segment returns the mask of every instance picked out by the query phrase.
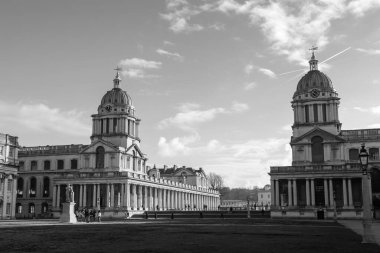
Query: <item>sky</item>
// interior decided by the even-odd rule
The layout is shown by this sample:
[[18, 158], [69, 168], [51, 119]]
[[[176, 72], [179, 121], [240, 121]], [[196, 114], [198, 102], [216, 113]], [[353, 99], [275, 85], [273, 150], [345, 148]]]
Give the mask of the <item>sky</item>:
[[291, 165], [290, 137], [293, 114], [290, 102], [299, 80], [307, 71], [311, 46], [317, 46], [316, 57], [320, 62], [319, 69], [330, 77], [341, 99], [339, 114], [343, 129], [380, 128], [380, 25], [380, 0], [193, 0], [130, 0], [126, 1], [118, 0], [14, 0], [0, 2], [0, 132], [17, 135], [21, 146], [89, 144], [91, 132], [91, 115], [96, 113], [103, 95], [113, 87], [116, 66], [122, 66], [122, 87], [132, 98], [140, 124], [141, 149], [148, 156], [148, 165], [202, 167], [207, 173], [212, 172], [222, 175], [228, 187], [262, 187], [269, 182], [269, 166]]

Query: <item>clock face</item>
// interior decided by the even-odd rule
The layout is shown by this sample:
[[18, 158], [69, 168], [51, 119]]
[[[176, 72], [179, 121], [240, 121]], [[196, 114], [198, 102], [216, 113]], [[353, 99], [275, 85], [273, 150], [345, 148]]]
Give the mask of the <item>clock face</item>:
[[106, 107], [105, 105], [105, 109], [109, 112], [112, 110], [112, 106], [111, 105], [107, 105]]
[[319, 96], [320, 95], [320, 91], [318, 89], [315, 89], [311, 90], [310, 94], [311, 92], [311, 97], [315, 98]]

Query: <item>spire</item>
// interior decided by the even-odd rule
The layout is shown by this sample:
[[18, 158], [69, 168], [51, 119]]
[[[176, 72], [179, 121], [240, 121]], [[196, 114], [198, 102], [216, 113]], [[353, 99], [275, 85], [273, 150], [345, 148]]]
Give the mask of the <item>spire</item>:
[[116, 69], [113, 69], [117, 71], [115, 78], [113, 80], [114, 84], [114, 88], [119, 88], [119, 84], [121, 81], [119, 70], [120, 71], [122, 70], [118, 65]]
[[311, 50], [312, 51], [312, 55], [310, 60], [309, 63], [310, 67], [310, 71], [313, 70], [318, 70], [318, 60], [315, 59], [314, 51], [319, 49], [317, 48], [319, 47], [314, 46], [308, 50]]

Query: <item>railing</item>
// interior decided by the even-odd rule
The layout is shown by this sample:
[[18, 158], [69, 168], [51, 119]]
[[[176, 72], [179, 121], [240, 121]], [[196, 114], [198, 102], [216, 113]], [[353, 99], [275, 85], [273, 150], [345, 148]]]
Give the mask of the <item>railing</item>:
[[66, 145], [46, 146], [26, 147], [22, 147], [19, 151], [19, 157], [35, 154], [55, 154], [60, 153], [58, 154], [67, 153], [79, 153], [79, 151], [88, 146], [86, 145], [79, 144], [77, 145]]
[[349, 164], [337, 165], [316, 165], [294, 166], [274, 166], [270, 167], [270, 173], [280, 173], [299, 172], [320, 172], [329, 171], [327, 172], [336, 171], [355, 171], [360, 172], [361, 168], [359, 163], [347, 163]]

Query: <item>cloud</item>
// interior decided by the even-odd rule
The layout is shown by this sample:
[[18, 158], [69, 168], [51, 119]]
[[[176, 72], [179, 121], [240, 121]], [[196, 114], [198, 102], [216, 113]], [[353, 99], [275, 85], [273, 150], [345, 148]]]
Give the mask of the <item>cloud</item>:
[[232, 111], [239, 113], [245, 112], [245, 111], [249, 110], [249, 106], [247, 104], [243, 103], [234, 102], [232, 106]]
[[380, 55], [380, 50], [378, 49], [369, 49], [357, 48], [356, 50], [360, 52], [361, 52], [371, 55]]
[[355, 110], [362, 112], [368, 112], [376, 115], [380, 115], [380, 106], [372, 106], [374, 107], [366, 108], [358, 107], [354, 107]]
[[163, 43], [163, 44], [167, 46], [171, 46], [175, 45], [173, 42], [165, 40]]
[[204, 29], [203, 25], [197, 24], [190, 24], [189, 22], [192, 17], [199, 14], [202, 10], [198, 8], [195, 8], [188, 3], [187, 1], [183, 0], [168, 0], [167, 5], [168, 13], [164, 14], [159, 14], [163, 19], [169, 21], [170, 24], [169, 29], [176, 33], [188, 33], [196, 31], [200, 31]]
[[209, 25], [208, 28], [218, 31], [226, 30], [225, 29], [225, 24], [219, 23], [214, 23], [216, 24]]
[[172, 157], [180, 155], [187, 155], [191, 152], [191, 148], [188, 145], [193, 143], [198, 140], [199, 140], [199, 136], [196, 134], [195, 134], [187, 136], [174, 138], [169, 141], [164, 137], [160, 137], [158, 144], [159, 155], [163, 156], [164, 157]]
[[259, 68], [258, 71], [271, 78], [275, 78], [277, 77], [276, 75], [272, 70], [264, 68]]
[[244, 71], [246, 74], [250, 74], [255, 68], [255, 66], [251, 64], [247, 64], [244, 69]]
[[131, 78], [146, 78], [157, 77], [157, 75], [146, 74], [146, 70], [150, 69], [151, 70], [161, 69], [162, 64], [161, 62], [153, 61], [149, 61], [144, 59], [136, 58], [129, 58], [131, 59], [127, 59], [121, 60], [119, 64], [121, 65], [123, 69], [121, 73], [124, 76]]
[[250, 90], [256, 87], [258, 85], [254, 82], [249, 82], [251, 83], [246, 83], [244, 86], [244, 90]]
[[380, 7], [380, 1], [376, 0], [354, 0], [350, 2], [347, 7], [350, 12], [359, 17], [363, 16], [365, 12], [370, 11], [368, 10], [373, 10]]
[[4, 122], [8, 125], [13, 125], [15, 129], [22, 129], [22, 131], [28, 130], [32, 132], [41, 133], [48, 133], [53, 132], [73, 136], [87, 136], [91, 131], [90, 123], [82, 121], [86, 113], [75, 110], [63, 111], [58, 108], [52, 108], [45, 104], [41, 103], [25, 103], [21, 102], [14, 104], [9, 103], [0, 100], [0, 115], [1, 121], [0, 126], [4, 127]]
[[157, 49], [156, 52], [161, 55], [167, 56], [168, 57], [179, 61], [183, 61], [183, 56], [178, 53], [175, 53], [169, 52], [165, 50], [161, 49]]

